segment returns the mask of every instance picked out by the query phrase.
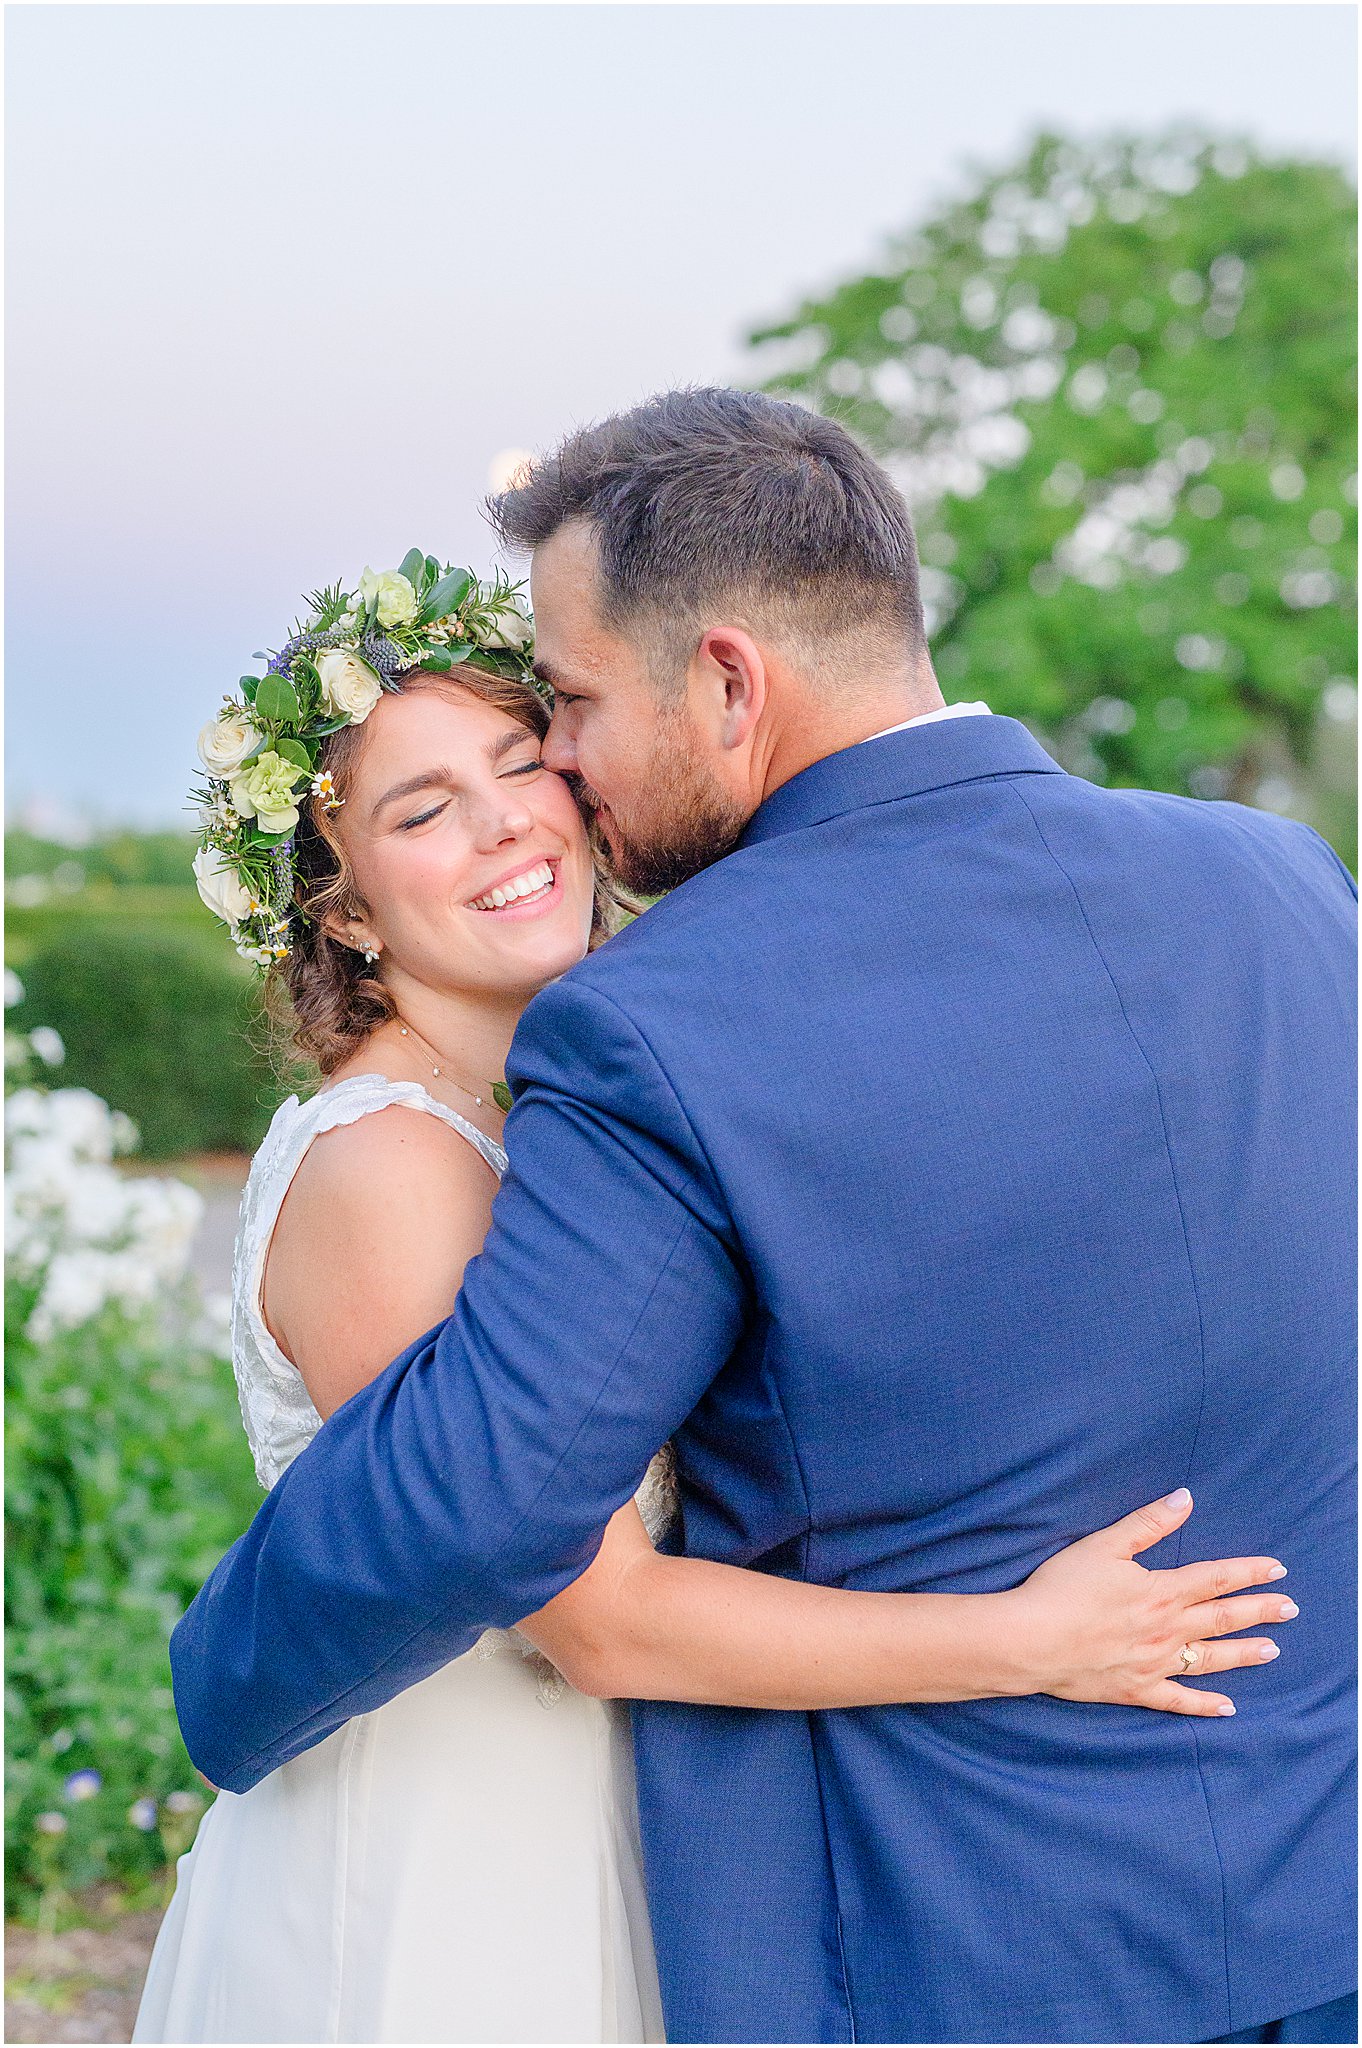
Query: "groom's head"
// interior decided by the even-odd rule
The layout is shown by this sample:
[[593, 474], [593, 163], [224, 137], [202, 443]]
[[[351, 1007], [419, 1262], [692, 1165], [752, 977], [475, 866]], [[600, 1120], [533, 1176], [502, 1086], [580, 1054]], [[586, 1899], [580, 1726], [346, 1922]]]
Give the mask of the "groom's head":
[[652, 892], [670, 887], [729, 852], [766, 793], [815, 758], [938, 700], [926, 653], [914, 536], [905, 504], [885, 473], [836, 422], [793, 405], [730, 389], [675, 391], [574, 435], [492, 505], [496, 524], [511, 545], [531, 549], [538, 666], [557, 694], [545, 761], [576, 778], [595, 805], [618, 868], [632, 886]]

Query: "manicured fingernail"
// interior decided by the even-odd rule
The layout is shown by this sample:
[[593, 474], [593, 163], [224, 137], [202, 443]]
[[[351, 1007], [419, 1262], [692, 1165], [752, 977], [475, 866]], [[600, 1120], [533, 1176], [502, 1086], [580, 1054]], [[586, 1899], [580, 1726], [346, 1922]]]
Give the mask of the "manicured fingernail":
[[1188, 1505], [1191, 1500], [1190, 1491], [1185, 1487], [1180, 1487], [1165, 1498], [1163, 1504], [1173, 1509], [1179, 1509]]
[[1272, 1661], [1280, 1655], [1280, 1647], [1272, 1642], [1265, 1642], [1260, 1647], [1259, 1654], [1261, 1661]]
[[1287, 1568], [1279, 1563], [1274, 1565], [1267, 1575], [1268, 1582], [1276, 1581], [1287, 1575]]
[[1279, 1611], [1281, 1620], [1288, 1620], [1296, 1617], [1300, 1611], [1297, 1604], [1289, 1600], [1282, 1603]]
[[1226, 1701], [1217, 1708], [1217, 1713], [1222, 1716], [1233, 1716], [1236, 1712], [1235, 1706], [1232, 1702]]

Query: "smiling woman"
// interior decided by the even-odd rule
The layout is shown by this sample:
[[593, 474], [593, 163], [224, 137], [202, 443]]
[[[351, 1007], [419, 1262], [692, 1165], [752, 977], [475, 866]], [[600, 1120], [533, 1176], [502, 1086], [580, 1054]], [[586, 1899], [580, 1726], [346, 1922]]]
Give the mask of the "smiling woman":
[[[549, 722], [545, 704], [533, 687], [466, 663], [454, 679], [419, 671], [404, 676], [400, 693], [386, 693], [364, 724], [348, 726], [328, 740], [324, 761], [333, 793], [303, 810], [294, 850], [305, 924], [270, 980], [286, 1001], [274, 1009], [298, 1048], [330, 1076], [362, 1048], [379, 1026], [399, 1016], [447, 1043], [449, 1025], [436, 1026], [412, 977], [430, 972], [443, 990], [470, 985], [482, 996], [501, 983], [518, 1004], [614, 930], [634, 908], [592, 854], [587, 821], [563, 779], [540, 766], [540, 747]], [[551, 883], [527, 889], [526, 878], [547, 865]], [[510, 944], [504, 928], [529, 924]]]

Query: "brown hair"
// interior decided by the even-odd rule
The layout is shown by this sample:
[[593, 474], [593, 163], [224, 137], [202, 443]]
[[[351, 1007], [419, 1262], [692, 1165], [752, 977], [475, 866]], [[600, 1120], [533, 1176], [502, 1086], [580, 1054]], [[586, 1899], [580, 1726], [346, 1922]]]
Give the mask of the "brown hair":
[[673, 626], [736, 601], [746, 616], [768, 620], [815, 647], [849, 633], [883, 630], [913, 655], [926, 646], [915, 537], [906, 504], [885, 470], [833, 419], [759, 393], [717, 388], [667, 391], [629, 411], [576, 432], [488, 504], [495, 526], [511, 546], [533, 550], [574, 519], [589, 522], [597, 544], [604, 616], [617, 627], [648, 620]]
[[[351, 867], [329, 815], [318, 799], [311, 797], [301, 812], [293, 843], [297, 902], [304, 915], [297, 920], [288, 957], [271, 967], [265, 984], [277, 1066], [291, 1073], [301, 1060], [329, 1075], [364, 1044], [373, 1031], [395, 1013], [387, 989], [356, 948], [332, 937], [325, 927], [327, 917], [353, 918], [365, 913]], [[549, 726], [549, 710], [532, 685], [468, 663], [455, 676], [416, 671], [402, 678], [401, 690], [455, 688], [481, 699], [542, 739]], [[612, 880], [592, 831], [595, 888], [590, 947], [598, 946], [641, 907]], [[364, 744], [363, 724], [344, 727], [325, 742], [318, 766], [331, 776], [336, 796], [345, 798]]]

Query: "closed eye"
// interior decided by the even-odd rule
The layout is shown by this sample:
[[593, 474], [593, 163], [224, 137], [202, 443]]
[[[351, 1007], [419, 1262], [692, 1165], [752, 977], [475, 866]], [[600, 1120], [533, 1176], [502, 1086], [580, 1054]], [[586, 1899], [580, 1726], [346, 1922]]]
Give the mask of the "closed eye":
[[447, 806], [447, 800], [432, 807], [426, 811], [402, 822], [399, 828], [404, 831], [409, 831], [429, 822], [439, 815]]

